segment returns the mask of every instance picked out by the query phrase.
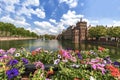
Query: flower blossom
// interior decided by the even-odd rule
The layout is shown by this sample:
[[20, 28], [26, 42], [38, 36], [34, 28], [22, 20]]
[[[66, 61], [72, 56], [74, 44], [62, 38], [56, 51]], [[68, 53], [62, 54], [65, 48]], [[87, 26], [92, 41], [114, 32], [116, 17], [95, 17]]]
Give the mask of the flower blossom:
[[9, 80], [19, 75], [19, 70], [17, 68], [13, 68], [13, 69], [7, 71], [6, 74], [8, 78], [8, 80]]
[[60, 59], [56, 59], [55, 61], [54, 59], [54, 64], [58, 64], [60, 61]]
[[79, 52], [77, 55], [80, 60], [82, 60], [82, 56]]
[[16, 50], [16, 48], [11, 48], [6, 52], [9, 53], [13, 54]]
[[0, 50], [0, 54], [5, 54], [6, 53], [5, 50], [1, 49]]
[[24, 58], [22, 58], [22, 60], [24, 64], [28, 64], [28, 60]]
[[38, 68], [44, 69], [45, 68], [43, 63], [39, 61], [34, 63], [37, 69]]
[[72, 57], [70, 53], [69, 52], [65, 50], [61, 50], [60, 52], [61, 56], [67, 59], [70, 59]]
[[18, 64], [18, 60], [14, 59], [15, 60], [10, 60], [8, 64], [8, 65], [13, 66], [16, 64]]
[[98, 70], [102, 71], [102, 74], [105, 74], [106, 70], [105, 69], [105, 64], [102, 63], [101, 59], [97, 58], [96, 59], [92, 59], [88, 64], [90, 64], [94, 70]]
[[107, 65], [106, 67], [110, 72], [113, 77], [119, 78], [120, 77], [120, 73], [119, 69], [115, 67], [112, 65]]

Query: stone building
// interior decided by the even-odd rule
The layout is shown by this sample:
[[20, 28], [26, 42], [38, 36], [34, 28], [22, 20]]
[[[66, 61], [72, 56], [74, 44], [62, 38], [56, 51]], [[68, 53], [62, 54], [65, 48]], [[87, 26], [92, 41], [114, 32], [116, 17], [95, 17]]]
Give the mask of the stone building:
[[75, 27], [74, 25], [73, 25], [69, 27], [64, 31], [63, 30], [62, 35], [61, 33], [58, 37], [58, 39], [66, 40], [70, 40], [74, 43], [81, 43], [79, 42], [83, 41], [87, 39], [87, 22], [84, 21], [83, 22], [81, 18], [80, 21], [76, 23]]

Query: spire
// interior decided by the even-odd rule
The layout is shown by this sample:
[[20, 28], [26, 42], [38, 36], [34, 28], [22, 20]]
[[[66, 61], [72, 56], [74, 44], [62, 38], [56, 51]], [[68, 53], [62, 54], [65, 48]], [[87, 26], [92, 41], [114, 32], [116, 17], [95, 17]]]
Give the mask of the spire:
[[80, 19], [80, 22], [82, 22], [82, 16]]

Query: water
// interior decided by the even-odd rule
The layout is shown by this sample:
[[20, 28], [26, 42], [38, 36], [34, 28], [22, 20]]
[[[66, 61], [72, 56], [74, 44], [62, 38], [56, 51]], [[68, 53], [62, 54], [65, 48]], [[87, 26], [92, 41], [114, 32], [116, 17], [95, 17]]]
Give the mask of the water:
[[55, 40], [42, 40], [39, 39], [35, 40], [22, 40], [8, 41], [0, 41], [0, 48], [3, 49], [7, 50], [8, 49], [13, 47], [18, 48], [24, 47], [25, 48], [31, 51], [37, 48], [42, 48], [48, 50], [58, 50], [60, 45], [61, 46], [63, 47], [61, 48], [68, 49], [73, 49], [76, 50], [74, 49], [85, 50], [89, 50], [99, 47], [97, 46], [101, 46], [109, 49], [110, 51], [110, 56], [114, 59], [120, 59], [120, 49], [112, 46], [99, 45], [91, 44], [86, 43], [74, 44], [69, 41], [63, 41], [63, 42]]
[[45, 41], [38, 39], [36, 40], [20, 40], [6, 41], [0, 41], [0, 48], [3, 49], [7, 50], [8, 49], [13, 47], [18, 48], [19, 48], [23, 47], [31, 51], [37, 48], [42, 48], [48, 50], [57, 50], [59, 45], [60, 45], [58, 41], [56, 40], [43, 40]]

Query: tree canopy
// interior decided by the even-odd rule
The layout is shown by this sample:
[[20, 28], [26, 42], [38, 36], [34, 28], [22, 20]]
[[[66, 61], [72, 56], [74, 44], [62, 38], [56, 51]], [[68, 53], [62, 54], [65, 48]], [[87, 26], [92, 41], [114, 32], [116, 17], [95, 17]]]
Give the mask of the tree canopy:
[[97, 27], [91, 27], [88, 31], [89, 36], [90, 38], [94, 38], [99, 39], [101, 37], [107, 37], [112, 38], [112, 37], [116, 38], [120, 38], [120, 26], [111, 27], [107, 27], [100, 25], [95, 26]]
[[17, 27], [14, 25], [10, 23], [8, 23], [0, 22], [0, 36], [3, 37], [38, 37], [38, 35], [36, 33], [32, 32], [28, 31], [30, 30], [25, 30], [25, 29], [21, 27]]

